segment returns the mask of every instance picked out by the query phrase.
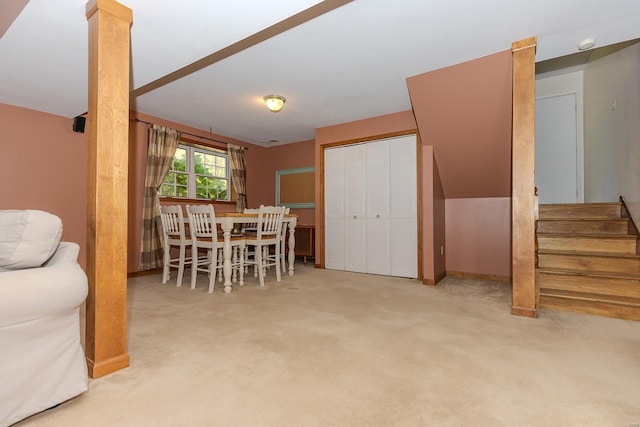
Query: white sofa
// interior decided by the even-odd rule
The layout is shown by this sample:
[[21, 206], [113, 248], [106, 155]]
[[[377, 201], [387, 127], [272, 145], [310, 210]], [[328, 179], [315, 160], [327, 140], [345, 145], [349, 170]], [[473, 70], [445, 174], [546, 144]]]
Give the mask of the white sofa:
[[8, 426], [36, 413], [52, 407], [86, 391], [88, 386], [87, 367], [80, 337], [80, 308], [87, 296], [87, 276], [77, 262], [79, 247], [76, 243], [60, 242], [63, 227], [60, 218], [50, 213], [34, 210], [0, 210], [0, 426]]

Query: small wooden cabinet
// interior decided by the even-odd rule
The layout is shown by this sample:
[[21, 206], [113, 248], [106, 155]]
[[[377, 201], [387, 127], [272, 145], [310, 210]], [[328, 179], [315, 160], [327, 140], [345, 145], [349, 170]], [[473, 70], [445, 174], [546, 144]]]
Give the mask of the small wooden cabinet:
[[[303, 257], [305, 265], [308, 257], [315, 258], [315, 225], [297, 225], [295, 229], [295, 253], [296, 257]], [[287, 236], [287, 243], [288, 241], [288, 234]]]

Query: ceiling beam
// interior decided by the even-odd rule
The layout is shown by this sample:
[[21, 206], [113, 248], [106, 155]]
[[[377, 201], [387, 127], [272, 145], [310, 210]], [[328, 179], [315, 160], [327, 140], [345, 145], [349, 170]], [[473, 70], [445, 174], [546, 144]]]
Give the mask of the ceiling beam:
[[188, 65], [155, 80], [132, 91], [131, 94], [132, 99], [173, 82], [202, 69], [278, 35], [349, 3], [354, 0], [325, 0], [262, 30]]

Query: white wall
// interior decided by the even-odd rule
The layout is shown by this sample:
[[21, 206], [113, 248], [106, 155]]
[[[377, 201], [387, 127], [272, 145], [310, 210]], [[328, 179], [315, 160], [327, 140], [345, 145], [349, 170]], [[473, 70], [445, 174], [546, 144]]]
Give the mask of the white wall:
[[585, 202], [596, 202], [617, 201], [619, 196], [623, 196], [628, 204], [636, 224], [640, 224], [640, 42], [636, 41], [620, 46], [605, 48], [594, 52], [584, 71], [584, 116]]

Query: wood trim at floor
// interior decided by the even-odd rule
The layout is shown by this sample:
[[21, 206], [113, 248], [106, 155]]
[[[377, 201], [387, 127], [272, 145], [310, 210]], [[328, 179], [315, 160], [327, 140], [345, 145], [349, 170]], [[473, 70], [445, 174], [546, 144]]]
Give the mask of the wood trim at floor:
[[162, 272], [162, 268], [155, 268], [157, 269], [143, 271], [131, 272], [127, 273], [127, 278], [130, 278], [139, 277], [157, 274], [161, 274]]
[[523, 317], [536, 318], [538, 317], [536, 309], [532, 309], [527, 307], [520, 307], [512, 306], [511, 313], [513, 315], [521, 316]]
[[436, 285], [445, 278], [446, 278], [447, 274], [446, 273], [442, 273], [433, 280], [431, 279], [423, 279], [422, 282], [425, 285], [430, 286], [434, 286]]
[[447, 271], [446, 276], [475, 279], [486, 280], [498, 281], [507, 282], [511, 282], [511, 277], [507, 276], [494, 275], [490, 274], [486, 274], [472, 273], [452, 271]]

